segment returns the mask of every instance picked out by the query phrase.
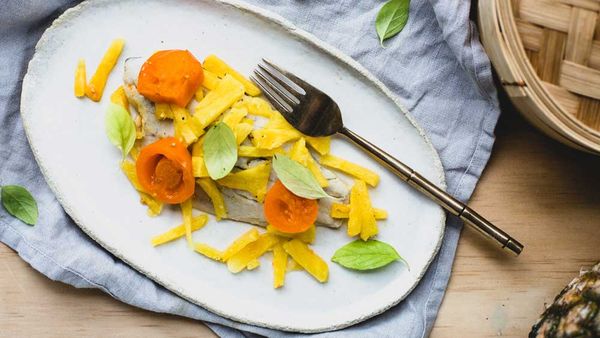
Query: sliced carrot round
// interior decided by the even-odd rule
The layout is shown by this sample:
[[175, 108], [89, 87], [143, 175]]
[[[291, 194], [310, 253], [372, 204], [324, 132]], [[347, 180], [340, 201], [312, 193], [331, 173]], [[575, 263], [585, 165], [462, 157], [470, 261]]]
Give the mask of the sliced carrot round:
[[169, 137], [157, 141], [145, 147], [141, 150], [136, 163], [136, 171], [139, 183], [145, 191], [164, 203], [173, 204], [182, 203], [194, 194], [195, 187], [195, 183], [192, 170], [192, 161], [191, 156], [185, 145], [175, 138]]
[[308, 230], [314, 223], [317, 217], [318, 211], [318, 204], [316, 200], [307, 199], [302, 197], [296, 196], [285, 187], [282, 182], [278, 180], [270, 189], [266, 195], [264, 203], [264, 212], [266, 220], [279, 231], [287, 233], [299, 233]]
[[188, 50], [163, 50], [157, 52], [150, 57], [143, 65], [138, 76], [138, 80], [137, 89], [143, 96], [154, 102], [167, 103], [173, 103], [183, 107], [187, 106], [194, 94], [202, 83], [204, 78], [203, 71], [201, 64]]

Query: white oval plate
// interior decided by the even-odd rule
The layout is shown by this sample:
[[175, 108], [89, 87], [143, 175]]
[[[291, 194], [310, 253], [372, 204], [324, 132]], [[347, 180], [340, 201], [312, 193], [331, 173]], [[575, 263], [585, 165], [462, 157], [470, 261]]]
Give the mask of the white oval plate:
[[[382, 176], [379, 186], [371, 191], [374, 205], [389, 210], [389, 220], [380, 223], [379, 239], [393, 245], [410, 264], [410, 271], [400, 262], [370, 273], [353, 272], [329, 261], [330, 278], [327, 284], [320, 284], [305, 272], [289, 272], [283, 289], [273, 290], [270, 256], [262, 257], [260, 268], [233, 275], [226, 268], [189, 250], [183, 239], [157, 248], [150, 246], [149, 238], [181, 222], [178, 209], [168, 210], [158, 218], [149, 218], [137, 195], [119, 169], [120, 152], [110, 144], [105, 135], [103, 121], [110, 94], [121, 82], [124, 58], [132, 56], [149, 56], [153, 51], [173, 48], [188, 49], [200, 59], [213, 52], [245, 74], [249, 74], [262, 57], [268, 58], [299, 75], [331, 95], [341, 107], [346, 125], [412, 166], [440, 186], [445, 186], [443, 171], [437, 154], [420, 129], [384, 86], [355, 61], [277, 16], [254, 7], [238, 3], [203, 1], [154, 1], [138, 0], [116, 1], [101, 0], [83, 3], [65, 12], [45, 33], [39, 42], [23, 83], [21, 111], [30, 144], [46, 179], [64, 208], [77, 224], [98, 243], [139, 271], [182, 297], [225, 317], [246, 323], [289, 331], [316, 332], [342, 328], [376, 315], [401, 301], [417, 284], [438, 250], [443, 236], [445, 215], [441, 208], [412, 190], [396, 177], [344, 140], [336, 138], [331, 146], [333, 153], [376, 170]], [[74, 69], [79, 58], [85, 58], [90, 76], [110, 42], [115, 37], [125, 37], [126, 47], [108, 83], [101, 104], [73, 97]], [[212, 219], [207, 226], [194, 234], [195, 239], [222, 248], [234, 238], [248, 229], [250, 225], [227, 221], [217, 223]], [[314, 250], [328, 262], [335, 250], [350, 241], [343, 227], [339, 230], [319, 229]]]

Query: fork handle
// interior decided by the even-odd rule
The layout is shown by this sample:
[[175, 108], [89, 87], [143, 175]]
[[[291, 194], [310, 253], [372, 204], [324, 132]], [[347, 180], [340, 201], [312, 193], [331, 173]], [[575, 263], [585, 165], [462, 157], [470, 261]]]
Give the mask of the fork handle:
[[420, 174], [408, 166], [357, 134], [344, 127], [338, 132], [345, 136], [368, 153], [377, 160], [385, 165], [403, 180], [411, 186], [431, 199], [446, 210], [459, 218], [485, 236], [496, 242], [500, 246], [518, 256], [523, 249], [523, 245], [470, 208], [425, 178]]

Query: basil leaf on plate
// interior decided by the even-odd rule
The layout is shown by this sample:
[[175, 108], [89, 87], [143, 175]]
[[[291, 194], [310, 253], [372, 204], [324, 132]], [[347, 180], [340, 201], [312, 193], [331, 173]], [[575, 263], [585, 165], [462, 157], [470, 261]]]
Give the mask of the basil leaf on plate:
[[233, 168], [238, 158], [236, 137], [229, 126], [223, 122], [219, 122], [214, 126], [209, 129], [204, 139], [203, 147], [205, 164], [210, 177], [215, 180], [225, 177]]
[[125, 158], [134, 145], [136, 138], [136, 130], [134, 122], [129, 112], [119, 105], [115, 104], [111, 104], [108, 109], [105, 118], [105, 125], [106, 133], [111, 143], [121, 150], [123, 158]]
[[397, 260], [401, 261], [408, 265], [392, 246], [386, 243], [376, 240], [362, 241], [364, 240], [355, 240], [337, 250], [331, 260], [347, 268], [355, 270], [371, 270], [383, 267]]
[[273, 158], [273, 168], [282, 184], [294, 194], [301, 197], [309, 199], [314, 199], [330, 197], [322, 188], [321, 186], [310, 170], [299, 163], [284, 155], [276, 154]]
[[36, 201], [30, 193], [23, 187], [14, 185], [2, 186], [0, 197], [3, 205], [7, 212], [27, 224], [33, 225], [37, 222], [38, 216], [38, 209]]
[[390, 0], [384, 4], [378, 13], [376, 20], [376, 30], [380, 40], [381, 45], [383, 46], [383, 41], [396, 35], [404, 28], [408, 20], [410, 0]]

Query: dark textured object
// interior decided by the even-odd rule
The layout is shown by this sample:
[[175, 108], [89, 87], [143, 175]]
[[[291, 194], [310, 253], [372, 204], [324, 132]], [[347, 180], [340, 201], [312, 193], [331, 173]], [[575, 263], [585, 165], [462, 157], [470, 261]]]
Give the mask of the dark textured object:
[[590, 270], [582, 270], [579, 277], [576, 278], [567, 285], [555, 299], [554, 303], [549, 306], [544, 312], [538, 321], [533, 327], [529, 335], [530, 338], [591, 338], [600, 337], [600, 261]]

